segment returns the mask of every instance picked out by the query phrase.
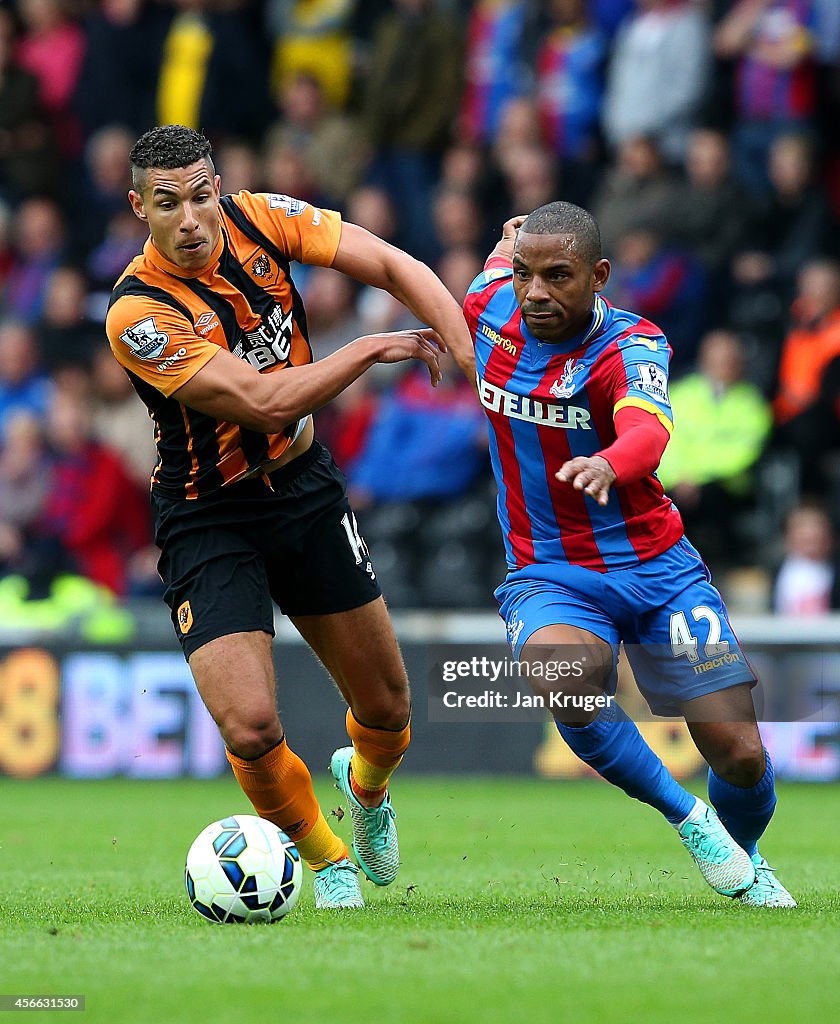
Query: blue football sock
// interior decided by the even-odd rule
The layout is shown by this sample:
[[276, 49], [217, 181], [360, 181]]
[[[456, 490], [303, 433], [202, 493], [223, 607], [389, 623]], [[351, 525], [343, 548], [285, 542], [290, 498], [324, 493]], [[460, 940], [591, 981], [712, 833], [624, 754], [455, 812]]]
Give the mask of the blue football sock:
[[763, 777], [755, 786], [746, 788], [733, 785], [722, 779], [710, 769], [708, 775], [708, 786], [709, 798], [723, 824], [738, 844], [752, 856], [757, 852], [757, 843], [772, 818], [776, 804], [776, 796], [774, 784], [774, 772], [769, 753], [765, 749], [766, 767]]
[[603, 709], [591, 724], [581, 728], [574, 728], [557, 723], [558, 730], [576, 755], [593, 768], [605, 779], [620, 788], [630, 796], [656, 808], [674, 825], [680, 824], [690, 813], [695, 803], [695, 797], [680, 786], [642, 737], [636, 726], [615, 702], [610, 707]]

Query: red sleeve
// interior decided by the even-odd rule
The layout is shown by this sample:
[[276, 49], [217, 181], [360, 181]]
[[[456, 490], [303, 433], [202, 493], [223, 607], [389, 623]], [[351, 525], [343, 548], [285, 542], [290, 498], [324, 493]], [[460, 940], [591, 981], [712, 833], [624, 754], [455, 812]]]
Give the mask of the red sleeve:
[[464, 301], [463, 308], [464, 315], [469, 329], [473, 348], [475, 345], [475, 334], [478, 328], [479, 314], [479, 308], [482, 292], [475, 292], [467, 295]]
[[617, 438], [613, 444], [596, 454], [608, 461], [616, 475], [615, 484], [622, 485], [639, 480], [651, 474], [657, 469], [670, 436], [668, 431], [655, 415], [637, 407], [627, 406], [618, 410], [614, 416]]
[[511, 257], [498, 253], [494, 250], [488, 257], [484, 265], [484, 270], [499, 269], [510, 269], [512, 265]]

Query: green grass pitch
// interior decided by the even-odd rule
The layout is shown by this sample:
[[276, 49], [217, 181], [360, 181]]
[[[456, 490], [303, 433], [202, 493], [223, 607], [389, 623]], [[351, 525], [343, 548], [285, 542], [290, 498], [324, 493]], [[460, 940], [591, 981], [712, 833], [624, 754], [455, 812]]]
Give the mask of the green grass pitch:
[[[86, 994], [88, 1021], [248, 1024], [266, 1021], [417, 1024], [573, 1021], [577, 1024], [728, 1024], [738, 1022], [836, 1021], [840, 1012], [840, 859], [838, 853], [840, 786], [780, 786], [780, 806], [762, 849], [801, 903], [796, 912], [748, 910], [711, 893], [660, 816], [603, 784], [450, 778], [423, 779], [405, 774], [395, 787], [404, 864], [396, 884], [384, 891], [365, 883], [366, 911], [339, 914], [314, 911], [309, 876], [298, 908], [284, 921], [272, 926], [213, 926], [189, 908], [182, 884], [183, 861], [189, 843], [206, 823], [247, 807], [234, 782], [0, 781], [0, 993]], [[337, 806], [339, 795], [325, 784], [318, 790], [326, 808]], [[349, 836], [349, 815], [337, 828]], [[25, 1018], [48, 1019], [41, 1011]]]

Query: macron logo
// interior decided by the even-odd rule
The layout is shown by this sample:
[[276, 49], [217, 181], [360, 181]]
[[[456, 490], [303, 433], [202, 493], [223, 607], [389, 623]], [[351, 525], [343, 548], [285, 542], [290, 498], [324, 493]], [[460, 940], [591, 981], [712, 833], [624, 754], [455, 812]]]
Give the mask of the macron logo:
[[496, 345], [501, 347], [505, 351], [513, 355], [517, 355], [517, 348], [513, 341], [510, 340], [497, 332], [482, 322], [479, 330]]

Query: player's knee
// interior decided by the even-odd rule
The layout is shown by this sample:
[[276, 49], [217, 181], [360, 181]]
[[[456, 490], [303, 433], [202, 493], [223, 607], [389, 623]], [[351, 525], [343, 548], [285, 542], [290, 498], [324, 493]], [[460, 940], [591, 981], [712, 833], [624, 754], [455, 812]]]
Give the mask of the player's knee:
[[357, 720], [374, 728], [393, 730], [402, 729], [409, 720], [411, 709], [410, 693], [406, 681], [395, 681], [382, 685], [360, 699], [354, 699], [352, 707], [353, 713]]
[[716, 774], [732, 785], [747, 788], [756, 785], [762, 778], [765, 768], [765, 761], [763, 747], [760, 737], [734, 737], [717, 756], [718, 763], [712, 766]]
[[603, 644], [593, 645], [578, 645], [545, 651], [530, 650], [526, 645], [522, 659], [527, 665], [527, 677], [531, 688], [556, 718], [565, 722], [564, 709], [579, 709], [585, 701], [605, 692], [609, 684], [612, 668], [612, 654], [610, 648]]
[[591, 666], [579, 674], [557, 677], [550, 671], [550, 666], [546, 665], [544, 674], [530, 674], [529, 679], [531, 687], [536, 695], [542, 699], [543, 705], [557, 721], [564, 725], [577, 726], [586, 725], [596, 717], [600, 709], [597, 699], [603, 697], [609, 681], [610, 672], [602, 666]]
[[220, 728], [228, 749], [237, 756], [247, 760], [257, 759], [274, 747], [283, 737], [282, 727], [276, 713], [267, 710], [260, 714], [238, 717], [222, 724]]

